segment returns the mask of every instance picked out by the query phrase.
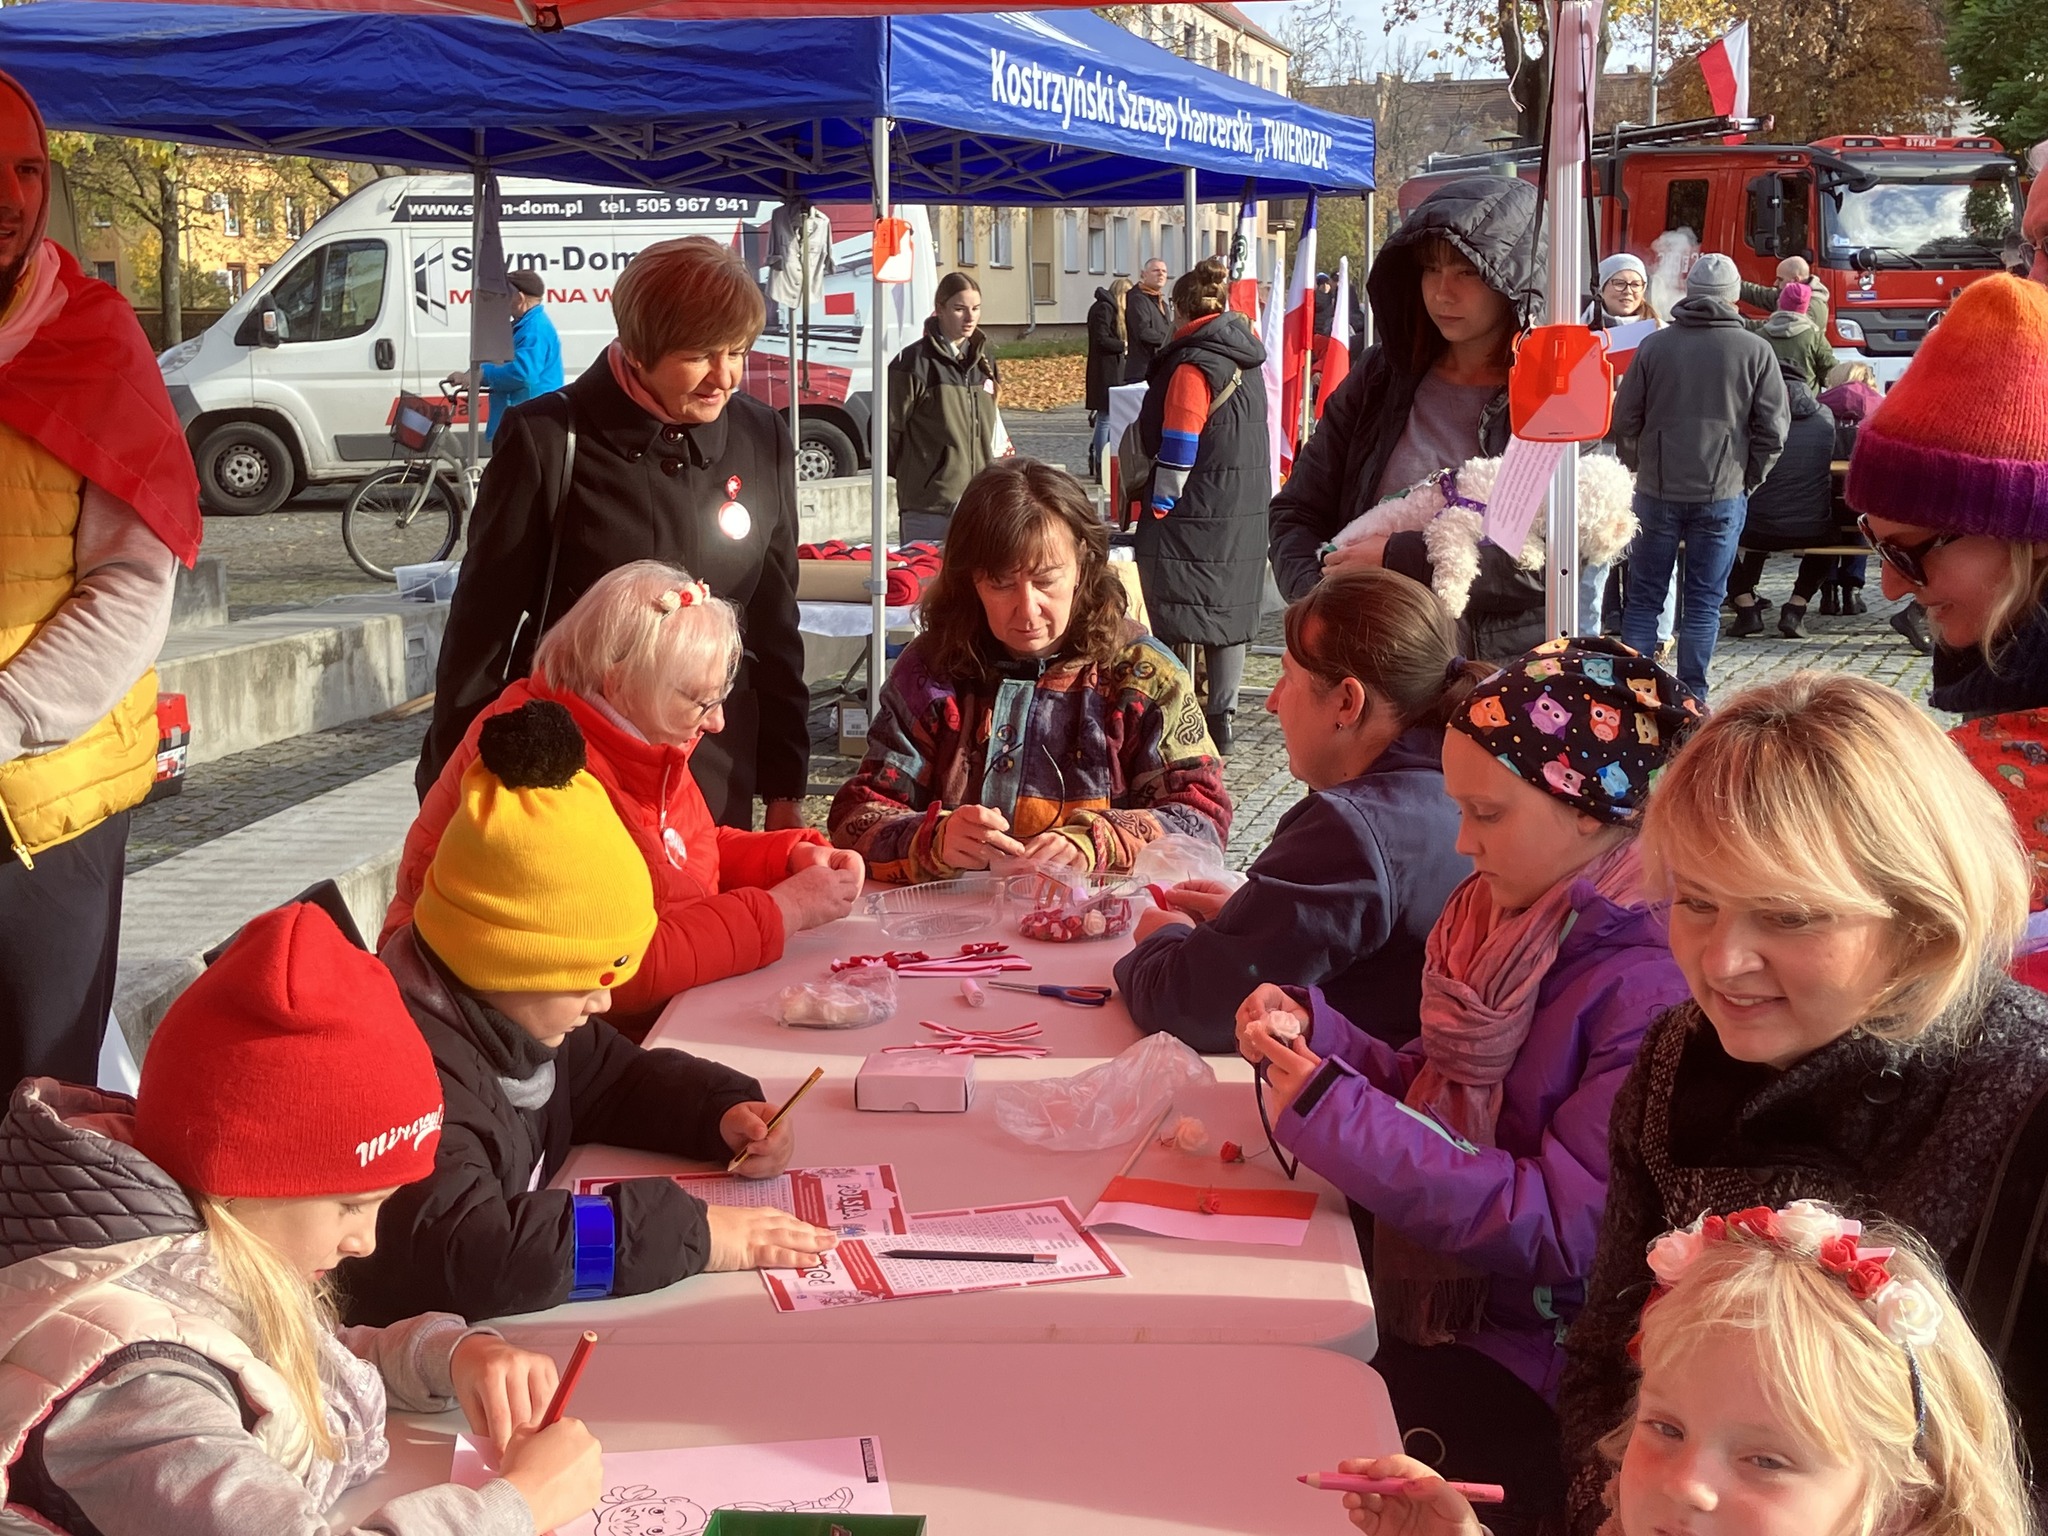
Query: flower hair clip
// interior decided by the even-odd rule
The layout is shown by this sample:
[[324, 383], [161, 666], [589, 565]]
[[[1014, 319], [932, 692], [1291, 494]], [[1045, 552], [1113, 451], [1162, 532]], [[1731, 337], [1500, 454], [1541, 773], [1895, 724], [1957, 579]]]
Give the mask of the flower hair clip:
[[1862, 1223], [1843, 1217], [1815, 1200], [1798, 1200], [1777, 1211], [1760, 1205], [1722, 1216], [1706, 1215], [1688, 1227], [1667, 1232], [1648, 1245], [1647, 1261], [1657, 1280], [1644, 1311], [1680, 1281], [1711, 1243], [1743, 1240], [1809, 1259], [1841, 1282], [1883, 1335], [1904, 1352], [1909, 1372], [1916, 1426], [1925, 1427], [1925, 1401], [1915, 1349], [1934, 1343], [1940, 1331], [1940, 1309], [1934, 1296], [1919, 1280], [1893, 1277], [1889, 1265], [1896, 1249], [1861, 1245]]
[[681, 609], [709, 601], [711, 595], [707, 583], [698, 581], [660, 593], [654, 600], [654, 605], [664, 617]]

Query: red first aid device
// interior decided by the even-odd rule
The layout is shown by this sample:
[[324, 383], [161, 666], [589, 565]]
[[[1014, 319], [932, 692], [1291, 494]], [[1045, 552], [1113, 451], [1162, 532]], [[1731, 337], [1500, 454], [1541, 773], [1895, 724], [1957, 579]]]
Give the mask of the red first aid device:
[[1561, 324], [1536, 327], [1523, 334], [1517, 344], [1509, 382], [1510, 417], [1514, 435], [1534, 442], [1591, 442], [1605, 437], [1611, 425], [1614, 377], [1604, 334], [1582, 325]]

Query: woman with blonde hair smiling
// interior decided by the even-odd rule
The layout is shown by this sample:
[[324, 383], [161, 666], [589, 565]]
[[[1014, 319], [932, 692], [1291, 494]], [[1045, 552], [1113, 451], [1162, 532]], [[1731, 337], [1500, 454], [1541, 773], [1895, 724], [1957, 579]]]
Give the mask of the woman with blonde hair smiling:
[[716, 822], [751, 828], [755, 795], [765, 798], [768, 829], [795, 829], [809, 773], [808, 696], [795, 599], [796, 521], [794, 451], [783, 418], [740, 390], [746, 358], [763, 325], [764, 304], [753, 274], [730, 248], [704, 236], [653, 244], [633, 258], [611, 294], [619, 336], [573, 384], [513, 409], [500, 427], [481, 486], [437, 667], [435, 711], [415, 780], [424, 798], [473, 721], [505, 685], [527, 674], [541, 638], [607, 570], [648, 558], [684, 568], [743, 613], [746, 642], [723, 729], [694, 754], [690, 765]]
[[[1625, 1415], [1635, 1374], [1627, 1350], [1650, 1279], [1645, 1248], [1660, 1231], [1712, 1214], [1809, 1198], [1912, 1228], [1958, 1273], [1978, 1234], [1997, 1169], [2020, 1118], [2048, 1077], [2048, 999], [2004, 976], [2026, 915], [2031, 875], [2005, 809], [1933, 723], [1904, 696], [1860, 678], [1804, 673], [1740, 694], [1715, 711], [1651, 793], [1641, 840], [1647, 869], [1672, 892], [1669, 943], [1693, 997], [1653, 1024], [1613, 1108], [1608, 1205], [1585, 1308], [1571, 1329], [1561, 1403], [1567, 1458], [1575, 1466], [1574, 1529], [1599, 1526], [1597, 1440]], [[2016, 1358], [2009, 1377], [2034, 1435], [2044, 1362]]]
[[473, 723], [428, 794], [408, 835], [380, 946], [408, 922], [444, 830], [454, 812], [484, 721], [538, 699], [566, 705], [585, 740], [589, 764], [649, 866], [660, 921], [640, 970], [614, 994], [612, 1023], [635, 1035], [674, 994], [709, 981], [759, 968], [780, 959], [787, 934], [847, 915], [863, 881], [860, 855], [830, 848], [822, 834], [806, 829], [755, 832], [716, 826], [689, 768], [695, 754], [722, 730], [742, 655], [737, 610], [677, 566], [638, 560], [602, 576], [541, 642], [534, 673], [509, 687]]

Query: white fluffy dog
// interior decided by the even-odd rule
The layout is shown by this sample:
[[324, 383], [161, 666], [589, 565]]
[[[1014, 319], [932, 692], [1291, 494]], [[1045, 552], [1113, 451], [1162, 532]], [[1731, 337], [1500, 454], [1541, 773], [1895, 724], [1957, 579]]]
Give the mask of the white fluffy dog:
[[[1484, 513], [1467, 506], [1447, 504], [1440, 477], [1434, 475], [1401, 495], [1383, 501], [1347, 525], [1332, 541], [1339, 548], [1375, 535], [1421, 530], [1433, 568], [1432, 587], [1454, 617], [1463, 615], [1479, 566], [1479, 547], [1484, 531]], [[1634, 478], [1614, 457], [1582, 453], [1579, 460], [1577, 509], [1580, 559], [1584, 565], [1605, 565], [1622, 556], [1638, 527], [1631, 510]], [[1502, 459], [1475, 457], [1456, 471], [1454, 494], [1461, 500], [1484, 505], [1489, 499]], [[1544, 520], [1539, 513], [1515, 562], [1526, 570], [1540, 570], [1545, 562]]]

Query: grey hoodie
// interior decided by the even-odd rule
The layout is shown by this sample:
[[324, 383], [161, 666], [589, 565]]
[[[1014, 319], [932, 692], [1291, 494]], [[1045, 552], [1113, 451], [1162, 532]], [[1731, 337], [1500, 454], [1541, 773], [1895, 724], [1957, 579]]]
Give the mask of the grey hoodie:
[[1790, 410], [1776, 355], [1766, 340], [1747, 329], [1731, 302], [1690, 296], [1673, 307], [1671, 324], [1643, 341], [1616, 394], [1611, 432], [1623, 463], [1637, 472], [1637, 494], [1668, 502], [1697, 505], [1732, 499], [1759, 487], [1784, 448]]
[[[133, 1359], [93, 1377], [59, 1403], [42, 1426], [40, 1453], [13, 1465], [12, 1500], [24, 1503], [36, 1481], [72, 1506], [64, 1523], [80, 1536], [328, 1536], [327, 1506], [380, 1469], [388, 1454], [382, 1430], [387, 1401], [409, 1411], [438, 1412], [454, 1405], [449, 1361], [468, 1330], [459, 1319], [435, 1313], [387, 1329], [347, 1328], [320, 1361], [330, 1421], [343, 1446], [339, 1462], [317, 1460], [294, 1472], [274, 1458], [248, 1426], [238, 1394], [221, 1370], [194, 1353]], [[10, 1352], [49, 1328], [76, 1327], [63, 1315], [102, 1285], [149, 1297], [202, 1328], [222, 1327], [247, 1343], [254, 1331], [218, 1282], [196, 1212], [179, 1186], [131, 1144], [133, 1101], [45, 1078], [21, 1083], [0, 1127], [0, 1350]], [[347, 1536], [533, 1536], [531, 1511], [511, 1484], [497, 1479], [476, 1490], [444, 1485], [394, 1497]], [[10, 1399], [28, 1373], [0, 1370], [0, 1414], [19, 1417]], [[21, 1513], [0, 1511], [0, 1533], [46, 1531]], [[98, 1285], [78, 1286], [85, 1272], [98, 1272]]]

